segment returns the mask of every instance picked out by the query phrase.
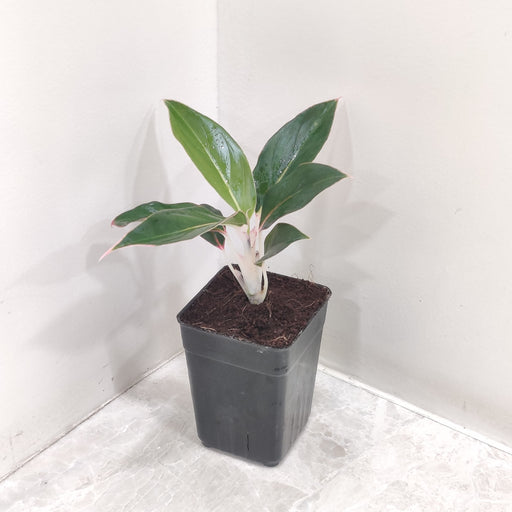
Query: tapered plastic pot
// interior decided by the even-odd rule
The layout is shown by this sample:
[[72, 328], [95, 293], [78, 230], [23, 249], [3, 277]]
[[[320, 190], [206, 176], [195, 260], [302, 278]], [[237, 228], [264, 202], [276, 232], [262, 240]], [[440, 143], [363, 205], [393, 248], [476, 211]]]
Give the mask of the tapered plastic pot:
[[178, 315], [186, 357], [198, 436], [204, 445], [271, 466], [278, 464], [285, 456], [307, 423], [311, 408], [322, 333], [330, 291], [326, 288], [327, 298], [306, 327], [288, 348], [273, 348], [215, 333], [189, 325], [182, 320], [183, 315], [208, 285], [206, 285], [187, 305]]

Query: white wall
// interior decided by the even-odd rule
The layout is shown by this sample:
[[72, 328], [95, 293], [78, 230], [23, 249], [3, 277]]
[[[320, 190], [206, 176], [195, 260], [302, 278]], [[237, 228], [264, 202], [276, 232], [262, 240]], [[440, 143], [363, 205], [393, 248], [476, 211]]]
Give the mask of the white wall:
[[[0, 476], [7, 473], [179, 349], [179, 335], [173, 315], [219, 264], [215, 257], [205, 260], [202, 241], [170, 247], [126, 249], [97, 264], [98, 257], [119, 235], [108, 227], [111, 217], [126, 208], [148, 199], [210, 201], [215, 197], [172, 138], [160, 97], [177, 98], [215, 117], [218, 85], [221, 120], [246, 150], [253, 163], [269, 135], [297, 112], [315, 102], [343, 95], [331, 139], [320, 160], [350, 171], [352, 180], [339, 184], [293, 219], [313, 240], [297, 244], [270, 262], [273, 270], [311, 277], [334, 288], [321, 358], [332, 367], [512, 446], [512, 345], [509, 341], [512, 280], [510, 231], [512, 170], [509, 124], [512, 112], [511, 87], [512, 13], [509, 1], [381, 2], [374, 0], [319, 0], [312, 5], [288, 0], [219, 0], [218, 28], [215, 3], [207, 0], [77, 2], [24, 0], [0, 3], [0, 154], [3, 251], [0, 256], [0, 405]], [[219, 32], [219, 77], [217, 82], [217, 27]]]
[[[510, 224], [512, 217], [512, 145], [509, 138], [512, 115], [512, 4], [506, 0], [436, 0], [429, 2], [362, 0], [318, 0], [314, 2], [219, 0], [219, 89], [222, 120], [254, 160], [265, 141], [278, 127], [308, 105], [340, 95], [344, 97], [330, 143], [319, 160], [346, 169], [353, 176], [350, 182], [342, 182], [295, 218], [296, 225], [314, 238], [272, 260], [273, 269], [315, 279], [333, 288], [322, 354], [322, 362], [378, 388], [512, 446], [512, 240]], [[314, 218], [322, 223], [317, 230]]]
[[114, 233], [109, 226], [112, 217], [136, 203], [152, 199], [175, 200], [202, 195], [202, 179], [194, 175], [184, 181], [189, 161], [172, 137], [161, 98], [179, 98], [214, 116], [216, 112], [216, 5], [209, 0], [167, 0], [85, 2], [23, 0], [0, 3], [0, 189], [2, 250], [0, 254], [0, 478], [179, 349], [180, 343], [174, 316], [197, 284], [211, 273], [207, 265], [194, 277], [193, 266], [182, 264], [189, 257], [190, 248], [141, 249], [115, 253], [98, 265], [98, 258], [122, 233]]

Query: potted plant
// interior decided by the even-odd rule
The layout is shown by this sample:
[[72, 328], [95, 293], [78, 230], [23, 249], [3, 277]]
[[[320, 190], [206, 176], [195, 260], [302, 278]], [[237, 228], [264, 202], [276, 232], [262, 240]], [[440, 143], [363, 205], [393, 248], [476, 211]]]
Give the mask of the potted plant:
[[330, 290], [325, 286], [267, 272], [266, 261], [294, 242], [308, 237], [290, 224], [276, 221], [308, 204], [321, 191], [347, 176], [332, 167], [313, 162], [329, 135], [338, 100], [325, 101], [308, 108], [278, 130], [265, 145], [252, 172], [246, 157], [237, 143], [219, 124], [182, 103], [165, 99], [173, 133], [205, 178], [232, 210], [228, 216], [210, 205], [188, 203], [166, 204], [155, 201], [142, 204], [119, 215], [113, 221], [113, 225], [122, 227], [134, 222], [140, 223], [104, 254], [132, 245], [161, 245], [187, 240], [199, 236], [225, 254], [227, 263], [178, 315], [187, 361], [198, 434], [203, 444], [270, 465], [275, 465], [283, 458], [305, 425], [310, 411], [322, 331]]

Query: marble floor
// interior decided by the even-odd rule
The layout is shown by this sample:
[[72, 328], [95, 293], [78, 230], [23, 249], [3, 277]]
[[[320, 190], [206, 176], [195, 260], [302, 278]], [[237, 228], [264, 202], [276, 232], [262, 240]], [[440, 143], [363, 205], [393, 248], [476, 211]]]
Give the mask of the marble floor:
[[411, 412], [321, 371], [318, 375], [311, 417], [301, 437], [280, 465], [270, 469], [202, 447], [196, 436], [184, 356], [180, 355], [107, 406], [0, 484], [0, 511], [5, 512], [160, 512], [232, 512], [380, 511], [441, 512], [512, 512], [512, 456]]

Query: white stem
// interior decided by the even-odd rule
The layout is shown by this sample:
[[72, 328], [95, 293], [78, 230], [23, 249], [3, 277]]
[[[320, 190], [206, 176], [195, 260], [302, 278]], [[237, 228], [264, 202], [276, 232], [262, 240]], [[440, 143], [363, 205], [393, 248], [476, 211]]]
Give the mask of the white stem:
[[[225, 248], [224, 252], [230, 269], [252, 304], [258, 304], [262, 303], [266, 296], [268, 288], [268, 281], [265, 266], [265, 264], [257, 265], [256, 262], [262, 255], [262, 239], [258, 223], [259, 219], [257, 217], [249, 230], [248, 226], [238, 227], [230, 227], [225, 235]], [[239, 270], [233, 267], [233, 263], [238, 264]]]

